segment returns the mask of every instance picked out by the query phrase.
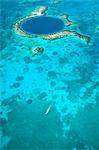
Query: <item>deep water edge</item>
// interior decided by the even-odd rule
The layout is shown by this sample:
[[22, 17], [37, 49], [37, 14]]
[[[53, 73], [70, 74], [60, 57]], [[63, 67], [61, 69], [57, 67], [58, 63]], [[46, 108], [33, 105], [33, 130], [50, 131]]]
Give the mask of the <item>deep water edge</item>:
[[[0, 150], [99, 150], [99, 77], [99, 29], [98, 31], [99, 23], [99, 0], [24, 0], [0, 0], [0, 13], [1, 11], [0, 20], [0, 36], [1, 34], [0, 43], [1, 48], [0, 75], [0, 92], [1, 90], [0, 99]], [[48, 6], [48, 10], [46, 12], [46, 17], [59, 18], [63, 15], [68, 15], [70, 20], [77, 23], [77, 24], [66, 26], [66, 30], [76, 31], [84, 35], [88, 35], [91, 39], [90, 43], [88, 44], [82, 40], [75, 36], [67, 36], [54, 40], [46, 40], [34, 37], [34, 38], [25, 37], [20, 35], [15, 32], [15, 24], [21, 19], [31, 14], [40, 6]], [[43, 20], [43, 24], [37, 21], [35, 25], [31, 23], [31, 28], [28, 27], [26, 21], [24, 25], [27, 32], [31, 32], [37, 34], [47, 34], [63, 30], [64, 24], [59, 20], [60, 23], [54, 22], [54, 28], [51, 20]]]

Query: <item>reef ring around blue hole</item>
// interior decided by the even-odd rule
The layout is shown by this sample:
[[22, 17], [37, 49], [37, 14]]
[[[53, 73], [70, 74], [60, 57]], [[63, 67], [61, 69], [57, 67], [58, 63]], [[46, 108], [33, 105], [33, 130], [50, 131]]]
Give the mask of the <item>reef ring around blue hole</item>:
[[28, 19], [27, 19], [21, 23], [20, 28], [22, 31], [28, 33], [32, 35], [34, 34], [38, 35], [43, 34], [51, 34], [59, 31], [63, 29], [64, 27], [64, 22], [60, 19], [52, 17], [46, 16], [39, 16], [35, 17], [32, 17]]

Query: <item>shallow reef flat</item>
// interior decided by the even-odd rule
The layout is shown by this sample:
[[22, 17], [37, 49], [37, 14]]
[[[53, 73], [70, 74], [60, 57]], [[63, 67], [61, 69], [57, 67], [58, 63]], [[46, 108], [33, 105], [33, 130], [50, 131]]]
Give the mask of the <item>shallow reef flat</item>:
[[[19, 34], [23, 36], [29, 37], [31, 38], [36, 37], [48, 40], [53, 40], [65, 37], [65, 36], [69, 36], [73, 35], [71, 36], [76, 36], [82, 40], [85, 40], [88, 44], [90, 41], [90, 37], [85, 35], [83, 35], [77, 32], [78, 31], [65, 30], [65, 29], [61, 31], [57, 32], [56, 32], [52, 34], [48, 33], [50, 34], [41, 34], [43, 35], [39, 34], [31, 34], [24, 31], [20, 28], [21, 24], [27, 20], [27, 19], [31, 19], [31, 18], [39, 16], [39, 17], [41, 16], [45, 16], [45, 12], [48, 10], [48, 6], [42, 6], [38, 8], [37, 8], [35, 12], [34, 12], [28, 16], [27, 16], [24, 18], [23, 18], [15, 24], [15, 31]], [[70, 21], [68, 16], [64, 15], [59, 17], [60, 18], [63, 20], [65, 26], [70, 26], [76, 24], [76, 22], [74, 22]], [[42, 26], [38, 27], [41, 28], [41, 27]], [[42, 25], [43, 27], [43, 24]]]

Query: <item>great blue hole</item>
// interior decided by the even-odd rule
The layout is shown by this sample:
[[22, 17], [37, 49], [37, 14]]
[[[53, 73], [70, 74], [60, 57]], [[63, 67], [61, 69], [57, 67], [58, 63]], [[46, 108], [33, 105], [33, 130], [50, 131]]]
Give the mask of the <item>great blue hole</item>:
[[23, 22], [22, 23], [20, 26], [20, 28], [25, 32], [33, 35], [34, 34], [38, 34], [36, 35], [41, 34], [49, 34], [57, 32], [63, 29], [64, 27], [64, 22], [60, 19], [52, 17], [42, 16], [38, 16], [40, 17], [33, 17], [28, 19]]

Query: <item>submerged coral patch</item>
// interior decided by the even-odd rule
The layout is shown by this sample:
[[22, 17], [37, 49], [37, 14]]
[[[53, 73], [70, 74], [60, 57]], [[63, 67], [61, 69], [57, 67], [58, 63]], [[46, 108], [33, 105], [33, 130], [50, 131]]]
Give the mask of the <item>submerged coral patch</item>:
[[32, 102], [32, 99], [28, 99], [27, 102], [28, 104], [32, 104], [33, 100]]
[[33, 55], [38, 55], [44, 52], [44, 48], [40, 47], [36, 47], [31, 49], [33, 53]]

